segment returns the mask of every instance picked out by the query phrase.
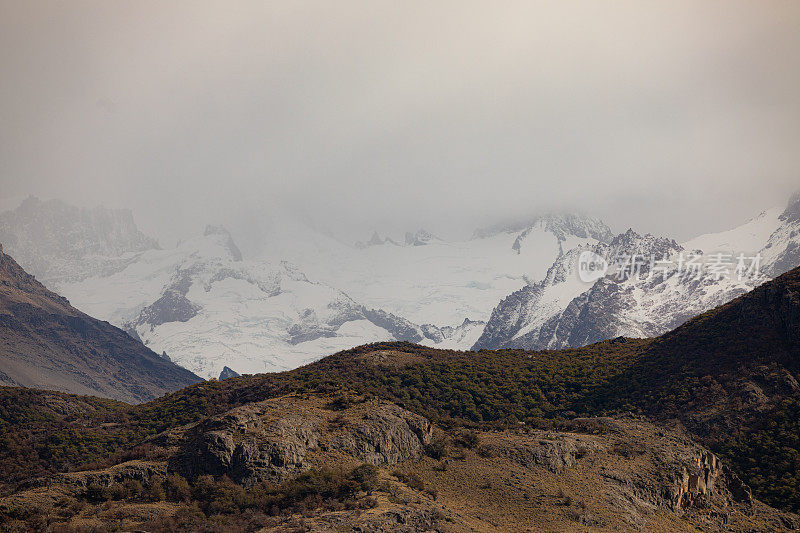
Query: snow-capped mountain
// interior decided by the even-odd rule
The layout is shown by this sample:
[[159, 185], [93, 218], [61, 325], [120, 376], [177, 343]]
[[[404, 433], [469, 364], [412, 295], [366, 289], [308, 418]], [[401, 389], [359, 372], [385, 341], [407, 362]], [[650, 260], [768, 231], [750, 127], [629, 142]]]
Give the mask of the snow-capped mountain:
[[562, 215], [540, 215], [526, 221], [503, 223], [483, 228], [476, 229], [473, 233], [472, 239], [478, 239], [490, 237], [501, 233], [518, 234], [518, 238], [515, 242], [514, 250], [520, 249], [521, 242], [533, 231], [538, 228], [552, 234], [560, 241], [564, 241], [573, 236], [584, 239], [590, 238], [602, 242], [608, 242], [613, 236], [611, 230], [600, 220], [595, 218], [571, 214]]
[[[799, 262], [800, 198], [795, 197], [786, 209], [769, 210], [735, 230], [701, 236], [681, 245], [672, 240], [629, 232], [616, 236], [600, 220], [572, 215], [551, 215], [476, 230], [469, 240], [447, 241], [421, 229], [396, 239], [374, 233], [369, 240], [355, 247], [314, 229], [284, 221], [264, 233], [266, 252], [253, 259], [244, 257], [230, 233], [220, 226], [208, 226], [203, 233], [166, 250], [136, 229], [131, 212], [74, 208], [57, 201], [42, 202], [31, 197], [15, 209], [0, 214], [0, 241], [47, 284], [57, 287], [77, 308], [122, 327], [156, 351], [203, 377], [218, 377], [224, 368], [241, 373], [285, 370], [355, 345], [384, 340], [404, 340], [449, 349], [512, 347], [551, 348], [581, 345], [621, 335], [648, 336], [662, 333], [695, 314], [729, 300]], [[653, 268], [644, 263], [636, 276], [617, 277], [613, 270], [588, 282], [581, 280], [577, 268], [583, 253], [590, 252], [611, 262], [621, 256], [655, 257], [675, 262], [699, 249], [706, 260], [716, 253], [761, 255], [761, 276], [694, 279], [675, 269], [648, 275]]]
[[[407, 235], [405, 239], [393, 239], [374, 234], [370, 240], [355, 247], [330, 242], [326, 247], [317, 246], [312, 250], [293, 250], [287, 246], [280, 255], [301, 266], [310, 277], [341, 289], [357, 301], [369, 307], [381, 309], [417, 323], [456, 326], [463, 323], [465, 318], [476, 322], [486, 321], [499, 300], [510, 293], [527, 285], [528, 281], [542, 279], [550, 265], [566, 250], [582, 245], [592, 245], [609, 240], [613, 235], [603, 223], [595, 219], [570, 215], [549, 215], [535, 218], [526, 222], [476, 230], [471, 239], [450, 241], [438, 238], [423, 230]], [[469, 348], [465, 341], [457, 347]]]
[[[720, 233], [702, 235], [681, 245], [669, 239], [638, 235], [631, 230], [614, 238], [609, 244], [576, 247], [560, 256], [541, 281], [526, 286], [503, 299], [494, 310], [481, 336], [474, 345], [475, 349], [508, 347], [532, 349], [550, 349], [580, 346], [619, 336], [646, 337], [658, 335], [676, 327], [691, 317], [731, 300], [767, 280], [800, 264], [800, 197], [794, 196], [785, 210], [773, 209], [762, 213], [742, 226]], [[578, 264], [585, 251], [605, 259], [612, 267], [606, 274], [588, 283], [579, 277]], [[706, 267], [717, 269], [698, 276], [698, 270]], [[641, 265], [630, 261], [635, 256], [644, 260]], [[615, 262], [618, 258], [628, 258], [629, 264]], [[687, 268], [691, 257], [697, 268]], [[743, 271], [753, 267], [752, 273]]]
[[686, 249], [700, 249], [707, 252], [740, 253], [758, 253], [762, 256], [761, 264], [763, 272], [770, 277], [775, 277], [797, 266], [800, 255], [800, 193], [796, 193], [784, 209], [775, 208], [764, 211], [746, 223], [729, 231], [702, 235], [685, 243]]
[[296, 367], [330, 353], [364, 343], [395, 339], [419, 342], [427, 338], [422, 328], [390, 313], [365, 307], [337, 289], [311, 280], [297, 267], [285, 261], [277, 263], [245, 261], [230, 234], [222, 227], [208, 227], [204, 234], [188, 240], [171, 250], [148, 250], [123, 269], [110, 275], [94, 277], [63, 285], [64, 294], [79, 306], [122, 326], [153, 350], [164, 353], [173, 361], [204, 377], [217, 377], [226, 366], [240, 373], [278, 371]]
[[31, 196], [22, 201], [16, 208], [0, 213], [0, 240], [9, 254], [16, 258], [19, 263], [53, 290], [59, 289], [62, 282], [71, 282], [99, 275], [107, 275], [122, 269], [144, 251], [158, 248], [157, 242], [139, 231], [129, 210], [98, 208], [89, 209], [72, 206], [58, 200], [43, 201]]
[[273, 225], [267, 253], [258, 260], [246, 260], [226, 229], [210, 225], [205, 232], [170, 249], [162, 249], [136, 229], [130, 213], [72, 208], [61, 202], [42, 202], [30, 198], [17, 208], [1, 215], [10, 249], [24, 243], [25, 252], [14, 250], [46, 282], [54, 285], [79, 308], [122, 327], [157, 352], [205, 377], [217, 377], [225, 366], [238, 373], [289, 369], [344, 348], [381, 340], [405, 340], [446, 348], [467, 349], [476, 342], [492, 309], [501, 296], [526, 285], [526, 280], [540, 277], [565, 248], [597, 245], [611, 233], [600, 221], [571, 216], [545, 216], [521, 224], [478, 231], [470, 241], [447, 242], [422, 229], [396, 240], [376, 234], [360, 247], [349, 246], [322, 233], [296, 227]]

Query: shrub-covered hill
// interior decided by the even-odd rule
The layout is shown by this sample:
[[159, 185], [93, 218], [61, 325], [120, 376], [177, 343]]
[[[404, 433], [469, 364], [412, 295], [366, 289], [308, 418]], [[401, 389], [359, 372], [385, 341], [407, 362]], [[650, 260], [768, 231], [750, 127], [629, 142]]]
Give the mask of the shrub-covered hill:
[[[35, 422], [36, 429], [6, 419], [0, 449], [0, 467], [13, 483], [46, 470], [72, 468], [82, 463], [147, 454], [147, 446], [136, 446], [157, 433], [241, 405], [297, 391], [320, 391], [338, 394], [345, 405], [350, 394], [386, 398], [443, 426], [559, 425], [575, 417], [634, 411], [658, 420], [678, 420], [706, 445], [722, 455], [762, 501], [784, 509], [800, 510], [800, 458], [798, 438], [800, 315], [800, 269], [796, 269], [727, 304], [698, 317], [674, 331], [654, 339], [615, 339], [574, 350], [531, 352], [512, 350], [469, 352], [442, 351], [405, 343], [382, 343], [353, 348], [290, 372], [241, 377], [198, 384], [142, 405], [99, 404], [94, 408]], [[3, 389], [4, 403], [26, 402], [18, 396], [36, 394], [24, 389]], [[64, 401], [89, 402], [64, 395]]]

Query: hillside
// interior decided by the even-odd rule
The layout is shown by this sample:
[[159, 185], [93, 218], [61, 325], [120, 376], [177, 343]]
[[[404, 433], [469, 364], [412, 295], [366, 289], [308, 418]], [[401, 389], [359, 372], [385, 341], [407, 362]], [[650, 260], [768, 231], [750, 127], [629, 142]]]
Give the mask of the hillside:
[[46, 522], [65, 531], [95, 530], [198, 531], [442, 531], [631, 531], [718, 530], [745, 532], [789, 530], [800, 526], [800, 517], [772, 509], [752, 497], [748, 488], [714, 455], [677, 430], [660, 428], [634, 417], [576, 419], [559, 431], [520, 428], [505, 430], [441, 431], [424, 418], [387, 401], [352, 396], [345, 404], [338, 395], [294, 394], [243, 405], [194, 424], [172, 428], [140, 446], [146, 453], [96, 465], [92, 469], [55, 475], [30, 482], [12, 495], [0, 499], [0, 520], [10, 528], [33, 529]]
[[106, 397], [129, 402], [147, 401], [199, 381], [197, 376], [153, 352], [121, 330], [107, 323], [95, 319], [73, 308], [66, 299], [48, 290], [32, 276], [26, 273], [0, 246], [0, 384], [30, 387]]
[[[680, 523], [699, 528], [722, 528], [722, 515], [732, 530], [772, 531], [797, 527], [796, 519], [762, 506], [757, 500], [786, 511], [800, 510], [800, 430], [799, 349], [800, 329], [800, 269], [795, 269], [735, 300], [694, 319], [674, 331], [654, 339], [614, 339], [578, 349], [537, 352], [514, 350], [467, 352], [438, 350], [406, 343], [382, 343], [351, 349], [290, 372], [238, 377], [195, 385], [144, 405], [100, 408], [44, 421], [35, 435], [17, 423], [6, 424], [7, 443], [0, 448], [0, 469], [16, 473], [9, 481], [29, 479], [19, 465], [35, 460], [41, 474], [83, 466], [101, 472], [129, 460], [144, 461], [194, 479], [178, 458], [224, 449], [220, 472], [242, 483], [242, 457], [260, 464], [253, 448], [236, 448], [241, 441], [234, 427], [261, 428], [241, 416], [282, 397], [295, 398], [280, 407], [288, 413], [308, 400], [333, 412], [388, 404], [425, 418], [441, 433], [448, 456], [425, 444], [426, 453], [439, 459], [399, 459], [396, 468], [383, 465], [377, 479], [406, 486], [376, 496], [378, 509], [412, 519], [423, 502], [422, 517], [438, 516], [447, 524], [468, 525], [479, 530], [509, 529], [508, 518], [536, 501], [537, 517], [550, 516], [555, 522], [540, 524], [544, 530], [636, 528], [636, 513], [606, 505], [614, 493], [609, 478], [635, 492], [622, 497], [630, 502], [643, 497], [644, 519], [654, 530], [672, 530]], [[675, 508], [652, 495], [669, 493], [667, 481], [683, 475], [668, 465], [679, 457], [706, 457], [709, 452], [717, 458], [696, 464], [722, 474], [718, 493], [707, 489], [700, 505]], [[556, 477], [539, 477], [531, 483], [526, 476], [545, 476], [538, 468], [564, 453], [546, 452], [552, 438], [599, 451], [592, 461], [572, 463]], [[223, 512], [199, 493], [191, 497], [205, 517], [224, 516], [227, 521], [261, 506], [243, 501]], [[501, 450], [524, 448], [527, 441], [546, 448], [519, 452], [528, 458], [520, 471], [491, 456], [509, 458]], [[462, 452], [466, 432], [475, 431], [487, 448], [478, 453]], [[328, 522], [335, 507], [305, 503], [316, 511], [307, 515]], [[269, 429], [276, 449], [297, 451], [296, 445]], [[271, 480], [267, 494], [285, 494], [287, 481]], [[581, 419], [611, 416], [620, 426], [601, 426]], [[429, 484], [438, 498], [436, 513], [423, 498]], [[400, 434], [389, 432], [379, 442], [409, 442]], [[345, 471], [365, 460], [358, 455], [340, 463]], [[478, 516], [471, 513], [484, 501], [498, 505]], [[535, 493], [511, 490], [518, 482], [544, 492]], [[10, 402], [20, 394], [37, 394], [19, 389], [5, 389]], [[31, 492], [18, 493], [7, 504], [33, 497]], [[618, 458], [639, 462], [635, 468], [618, 464]], [[7, 492], [22, 489], [31, 485], [6, 485]], [[288, 514], [301, 509], [284, 500]], [[384, 505], [410, 502], [393, 511]], [[587, 502], [585, 485], [597, 496]], [[233, 484], [214, 489], [236, 492]], [[348, 424], [351, 417], [340, 419], [329, 424]], [[397, 496], [409, 487], [415, 492], [405, 497]], [[225, 432], [234, 432], [230, 449]], [[751, 488], [754, 504], [746, 504]], [[322, 489], [305, 487], [310, 495]], [[476, 486], [485, 488], [465, 497]]]

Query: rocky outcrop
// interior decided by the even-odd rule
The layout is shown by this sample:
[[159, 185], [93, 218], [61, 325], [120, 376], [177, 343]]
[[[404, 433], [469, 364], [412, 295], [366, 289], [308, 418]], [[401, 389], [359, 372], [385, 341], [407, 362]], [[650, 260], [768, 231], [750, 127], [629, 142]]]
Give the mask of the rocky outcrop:
[[227, 475], [236, 482], [247, 484], [263, 479], [282, 479], [311, 468], [306, 459], [307, 451], [318, 446], [320, 419], [309, 414], [295, 411], [280, 418], [269, 420], [272, 410], [270, 405], [256, 405], [236, 409], [222, 415], [204, 421], [191, 431], [177, 455], [170, 460], [170, 470], [175, 471], [190, 479], [206, 474], [216, 476]]
[[550, 438], [541, 438], [534, 442], [529, 442], [494, 450], [499, 455], [507, 457], [521, 465], [530, 468], [536, 466], [543, 467], [554, 473], [560, 473], [563, 469], [574, 467], [576, 463], [576, 457], [587, 451], [573, 439], [566, 439], [562, 437], [548, 436]]
[[227, 229], [220, 225], [207, 225], [204, 231], [204, 236], [208, 237], [214, 235], [219, 237], [224, 247], [230, 254], [231, 258], [235, 261], [242, 261], [242, 255], [240, 250], [234, 241]]
[[410, 232], [406, 232], [405, 237], [405, 244], [409, 246], [421, 246], [429, 244], [432, 240], [439, 240], [438, 238], [429, 232], [423, 229], [421, 229], [414, 233]]
[[144, 325], [149, 326], [150, 330], [162, 324], [173, 322], [185, 322], [196, 316], [202, 307], [188, 300], [187, 295], [194, 281], [194, 276], [201, 270], [196, 265], [189, 268], [179, 269], [175, 274], [169, 285], [164, 289], [160, 298], [143, 309], [133, 323], [126, 325], [126, 329], [136, 332], [136, 327]]
[[286, 479], [311, 468], [314, 463], [313, 455], [318, 452], [343, 454], [372, 465], [389, 465], [420, 456], [425, 445], [431, 441], [432, 425], [425, 419], [393, 404], [369, 402], [359, 404], [340, 411], [326, 409], [322, 400], [303, 400], [282, 398], [245, 406], [206, 420], [187, 432], [179, 450], [169, 463], [169, 469], [191, 479], [207, 474], [215, 476], [226, 475], [238, 483], [249, 485], [263, 479], [277, 481]]
[[456, 326], [446, 326], [440, 327], [430, 324], [424, 324], [419, 327], [424, 337], [431, 340], [437, 344], [443, 344], [444, 346], [451, 345], [463, 346], [463, 342], [480, 334], [487, 323], [483, 321], [476, 321], [465, 318], [461, 324]]
[[219, 376], [218, 380], [223, 380], [235, 377], [239, 377], [241, 375], [227, 366], [224, 366]]
[[715, 485], [722, 472], [722, 465], [718, 458], [712, 453], [702, 450], [698, 455], [695, 462], [691, 462], [685, 466], [671, 491], [670, 499], [673, 509], [679, 509], [695, 505], [715, 489]]
[[419, 342], [424, 338], [419, 327], [405, 319], [379, 309], [370, 309], [364, 308], [364, 317], [375, 325], [384, 329], [393, 335], [396, 340], [412, 342]]
[[427, 419], [392, 404], [381, 404], [378, 408], [369, 410], [345, 430], [335, 433], [323, 444], [323, 448], [351, 455], [365, 462], [376, 466], [395, 463], [420, 456], [424, 445], [430, 442], [433, 428]]
[[385, 244], [391, 244], [396, 246], [399, 243], [388, 237], [382, 239], [376, 230], [370, 239], [366, 242], [362, 241], [357, 241], [354, 246], [359, 249], [364, 249], [368, 248], [372, 246], [379, 246]]

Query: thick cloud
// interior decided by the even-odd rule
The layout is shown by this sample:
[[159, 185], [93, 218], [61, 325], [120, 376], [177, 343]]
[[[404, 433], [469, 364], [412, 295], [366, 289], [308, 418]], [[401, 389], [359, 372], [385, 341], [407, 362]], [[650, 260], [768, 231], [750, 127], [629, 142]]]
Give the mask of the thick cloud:
[[0, 19], [0, 196], [32, 193], [87, 204], [102, 203], [132, 207], [144, 228], [166, 239], [197, 230], [207, 221], [222, 222], [240, 229], [277, 205], [328, 226], [368, 235], [374, 227], [409, 229], [424, 226], [466, 233], [485, 221], [555, 209], [577, 209], [606, 218], [617, 230], [629, 226], [682, 238], [730, 226], [782, 201], [800, 185], [800, 6], [795, 2], [525, 2], [494, 5], [484, 2], [95, 2], [7, 2]]

